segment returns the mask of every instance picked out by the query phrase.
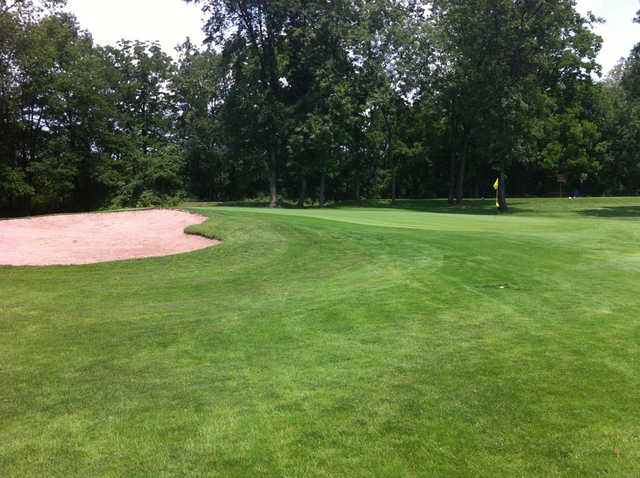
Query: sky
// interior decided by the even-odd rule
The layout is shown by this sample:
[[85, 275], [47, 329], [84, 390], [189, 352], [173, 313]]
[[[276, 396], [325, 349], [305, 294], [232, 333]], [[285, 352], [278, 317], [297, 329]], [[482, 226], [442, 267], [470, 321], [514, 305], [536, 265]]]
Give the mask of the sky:
[[627, 57], [634, 45], [640, 41], [640, 24], [633, 23], [634, 14], [640, 9], [640, 0], [577, 0], [577, 10], [584, 15], [587, 11], [591, 11], [597, 16], [605, 19], [607, 23], [596, 25], [595, 30], [603, 39], [603, 45], [597, 61], [602, 65], [603, 73], [608, 73], [621, 57]]
[[68, 0], [66, 10], [75, 14], [82, 28], [86, 29], [91, 32], [95, 42], [101, 45], [115, 45], [120, 39], [150, 41], [158, 41], [165, 52], [175, 56], [175, 46], [183, 43], [188, 35], [194, 44], [200, 45], [204, 39], [204, 35], [201, 29], [202, 24], [200, 7], [192, 3], [187, 4], [182, 0]]
[[[120, 39], [158, 41], [166, 53], [175, 55], [175, 46], [182, 43], [188, 35], [194, 44], [200, 44], [204, 38], [201, 28], [202, 24], [200, 8], [192, 3], [187, 4], [180, 0], [69, 0], [67, 9], [76, 15], [82, 27], [90, 31], [98, 44], [113, 45]], [[632, 22], [636, 11], [640, 10], [640, 0], [577, 0], [577, 10], [584, 14], [589, 11], [606, 20], [605, 24], [596, 26], [596, 32], [603, 37], [603, 46], [598, 59], [603, 68], [603, 73], [607, 73], [621, 57], [627, 57], [633, 46], [640, 41], [640, 25]]]

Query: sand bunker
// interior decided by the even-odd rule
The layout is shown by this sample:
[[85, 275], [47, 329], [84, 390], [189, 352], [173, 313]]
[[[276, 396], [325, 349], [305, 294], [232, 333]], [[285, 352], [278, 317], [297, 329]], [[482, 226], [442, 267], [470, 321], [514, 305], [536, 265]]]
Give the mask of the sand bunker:
[[23, 219], [0, 220], [0, 265], [31, 266], [52, 265], [85, 264], [128, 259], [162, 256], [193, 251], [215, 245], [220, 242], [200, 236], [184, 234], [184, 228], [204, 222], [207, 218], [200, 215], [174, 210], [148, 210], [126, 212], [48, 216]]

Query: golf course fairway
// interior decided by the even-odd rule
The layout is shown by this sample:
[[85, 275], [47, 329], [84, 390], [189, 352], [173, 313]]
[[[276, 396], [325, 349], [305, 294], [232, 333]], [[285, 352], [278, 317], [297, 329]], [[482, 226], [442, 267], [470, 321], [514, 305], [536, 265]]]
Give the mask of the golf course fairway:
[[158, 476], [402, 477], [595, 476], [638, 477], [640, 472], [640, 199], [636, 198], [511, 199], [511, 214], [497, 215], [492, 201], [469, 201], [465, 207], [449, 208], [444, 200], [402, 201], [392, 210], [385, 201], [370, 202], [364, 208], [284, 209], [229, 207], [190, 207], [211, 219], [186, 230], [224, 241], [218, 246], [180, 255], [78, 266], [0, 267], [0, 477], [117, 477]]

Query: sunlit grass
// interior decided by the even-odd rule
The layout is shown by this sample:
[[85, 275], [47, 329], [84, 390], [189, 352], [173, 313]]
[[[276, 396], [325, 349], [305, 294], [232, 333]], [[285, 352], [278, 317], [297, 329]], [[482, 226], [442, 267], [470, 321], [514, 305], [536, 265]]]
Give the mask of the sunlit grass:
[[451, 209], [443, 201], [402, 201], [394, 211], [379, 201], [366, 208], [284, 209], [213, 207], [195, 209], [212, 220], [191, 230], [224, 239], [220, 246], [177, 256], [74, 267], [0, 268], [0, 476], [600, 476], [636, 476], [640, 470], [640, 293], [640, 199], [512, 200], [512, 214], [499, 217], [490, 201], [469, 201], [465, 207]]

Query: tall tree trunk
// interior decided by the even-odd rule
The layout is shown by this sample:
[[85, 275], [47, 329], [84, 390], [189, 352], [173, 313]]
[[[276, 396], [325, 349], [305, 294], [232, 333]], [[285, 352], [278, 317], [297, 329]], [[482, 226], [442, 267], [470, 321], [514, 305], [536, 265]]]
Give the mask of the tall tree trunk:
[[[26, 193], [23, 197], [23, 206], [24, 210], [23, 215], [26, 216], [31, 216], [33, 212], [33, 196]], [[34, 180], [34, 173], [29, 169], [25, 165], [24, 172], [25, 170], [26, 184], [33, 188]], [[33, 149], [30, 154], [30, 158], [34, 158]]]
[[461, 151], [459, 168], [456, 186], [456, 204], [462, 204], [464, 197], [464, 182], [466, 170], [467, 154], [468, 147], [470, 134], [465, 131], [465, 137], [463, 146]]
[[456, 204], [462, 204], [464, 199], [464, 178], [466, 170], [466, 153], [463, 148], [461, 153], [460, 162], [456, 184]]
[[275, 151], [270, 151], [270, 157], [271, 155], [270, 162], [271, 162], [270, 167], [271, 171], [270, 172], [270, 207], [277, 207], [277, 157]]
[[397, 178], [396, 180], [397, 172], [397, 166], [396, 162], [393, 158], [392, 161], [392, 207], [396, 207], [397, 191], [396, 192], [397, 184]]
[[300, 186], [298, 201], [297, 206], [299, 208], [303, 208], [306, 195], [307, 184], [306, 177], [303, 175], [301, 179]]
[[506, 200], [506, 188], [505, 182], [506, 176], [504, 172], [504, 165], [503, 163], [501, 170], [499, 178], [498, 193], [498, 197], [499, 211], [502, 213], [508, 213], [508, 208]]
[[452, 149], [450, 159], [449, 182], [448, 195], [448, 203], [451, 205], [454, 205], [455, 193], [456, 165], [456, 151]]
[[391, 200], [392, 198], [391, 206], [394, 207], [396, 206], [396, 171], [397, 167], [396, 162], [394, 159], [393, 150], [393, 138], [391, 126], [387, 126], [387, 152], [388, 162], [390, 163], [392, 171], [391, 184], [392, 191], [391, 192]]
[[[506, 199], [506, 176], [505, 172], [506, 162], [508, 147], [505, 146], [503, 149], [502, 156], [500, 164], [500, 171], [498, 191], [498, 208], [501, 213], [507, 213], [508, 209]], [[504, 142], [507, 137], [507, 126], [506, 115], [503, 115], [502, 128], [502, 136]], [[508, 144], [507, 142], [502, 144]]]
[[360, 190], [360, 177], [359, 172], [357, 172], [355, 178], [355, 194], [356, 202], [358, 207], [361, 207], [362, 205]]
[[457, 152], [457, 129], [456, 122], [455, 118], [452, 118], [450, 145], [450, 160], [448, 189], [448, 202], [450, 205], [454, 205], [455, 187], [456, 172]]
[[325, 198], [326, 176], [326, 175], [323, 171], [321, 174], [320, 186], [319, 197], [319, 207], [322, 208], [324, 207]]

